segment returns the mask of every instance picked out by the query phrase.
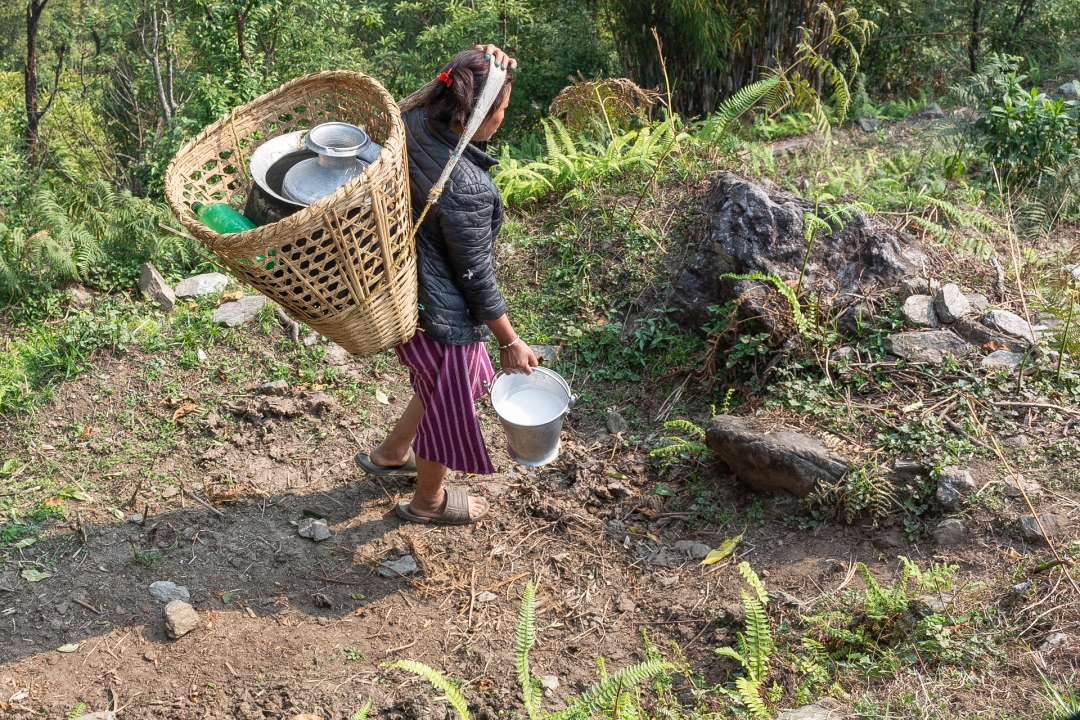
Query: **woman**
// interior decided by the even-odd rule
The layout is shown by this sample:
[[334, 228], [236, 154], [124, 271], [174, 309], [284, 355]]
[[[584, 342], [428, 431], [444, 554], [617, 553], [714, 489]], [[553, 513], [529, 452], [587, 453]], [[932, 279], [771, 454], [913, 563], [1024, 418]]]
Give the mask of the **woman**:
[[504, 219], [502, 201], [488, 171], [497, 162], [485, 152], [486, 144], [502, 122], [509, 99], [515, 61], [493, 45], [480, 46], [461, 52], [439, 72], [439, 77], [402, 103], [409, 163], [411, 199], [414, 223], [421, 213], [431, 189], [451, 157], [487, 76], [492, 60], [507, 71], [506, 81], [492, 108], [452, 172], [438, 203], [430, 209], [416, 235], [419, 294], [419, 330], [410, 341], [395, 349], [401, 363], [409, 369], [414, 394], [392, 431], [370, 454], [358, 453], [356, 463], [370, 474], [417, 476], [415, 496], [397, 506], [398, 515], [411, 522], [459, 525], [474, 522], [489, 511], [486, 498], [469, 496], [462, 488], [443, 488], [447, 468], [474, 474], [494, 473], [475, 412], [474, 401], [483, 395], [494, 374], [484, 343], [493, 335], [498, 344], [501, 367], [505, 373], [531, 373], [538, 361], [529, 346], [517, 335], [507, 317], [507, 307], [495, 281], [493, 244]]

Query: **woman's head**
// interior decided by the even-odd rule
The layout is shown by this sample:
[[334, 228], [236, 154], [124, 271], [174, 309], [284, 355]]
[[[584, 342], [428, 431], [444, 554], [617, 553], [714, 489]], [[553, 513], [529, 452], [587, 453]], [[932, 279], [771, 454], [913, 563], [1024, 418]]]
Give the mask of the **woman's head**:
[[[459, 52], [453, 60], [440, 70], [439, 76], [443, 81], [438, 83], [425, 104], [427, 117], [433, 121], [451, 127], [460, 127], [465, 125], [487, 78], [491, 64], [482, 50], [472, 49]], [[475, 138], [482, 140], [488, 139], [501, 124], [503, 113], [508, 102], [513, 78], [513, 69], [507, 69], [506, 80]]]

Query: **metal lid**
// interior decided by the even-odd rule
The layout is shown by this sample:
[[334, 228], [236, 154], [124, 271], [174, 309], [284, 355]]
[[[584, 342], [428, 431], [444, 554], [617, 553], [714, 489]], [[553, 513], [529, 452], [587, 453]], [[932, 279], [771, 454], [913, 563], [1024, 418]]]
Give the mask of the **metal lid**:
[[370, 141], [368, 136], [360, 127], [342, 122], [328, 122], [312, 128], [307, 134], [305, 141], [307, 148], [321, 155], [332, 157], [355, 157], [358, 151]]

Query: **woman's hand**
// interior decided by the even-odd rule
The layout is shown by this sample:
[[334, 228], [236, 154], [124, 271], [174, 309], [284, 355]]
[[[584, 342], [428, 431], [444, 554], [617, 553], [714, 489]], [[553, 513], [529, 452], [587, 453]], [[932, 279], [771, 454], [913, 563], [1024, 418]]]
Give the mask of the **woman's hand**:
[[483, 50], [486, 56], [493, 57], [497, 66], [507, 69], [516, 68], [517, 64], [516, 59], [510, 57], [497, 46], [490, 44], [483, 45], [477, 44], [474, 49]]
[[532, 368], [538, 366], [538, 360], [528, 344], [520, 340], [506, 348], [500, 347], [500, 362], [502, 371], [508, 374], [514, 374], [518, 373], [531, 374]]

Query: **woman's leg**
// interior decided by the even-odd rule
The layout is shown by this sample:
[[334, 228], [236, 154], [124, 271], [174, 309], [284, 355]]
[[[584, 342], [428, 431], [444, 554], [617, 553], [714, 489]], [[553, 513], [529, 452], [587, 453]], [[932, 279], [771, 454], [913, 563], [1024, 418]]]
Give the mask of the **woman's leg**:
[[[435, 518], [440, 516], [446, 502], [446, 495], [443, 489], [443, 483], [447, 469], [445, 465], [417, 457], [417, 486], [409, 506], [410, 511], [414, 514], [423, 517]], [[471, 517], [476, 517], [483, 511], [487, 501], [481, 497], [474, 497], [469, 495], [469, 512]]]
[[413, 395], [409, 403], [391, 431], [381, 444], [370, 454], [371, 461], [376, 465], [384, 467], [397, 467], [408, 461], [411, 445], [416, 436], [416, 429], [424, 413], [423, 405], [417, 396]]

